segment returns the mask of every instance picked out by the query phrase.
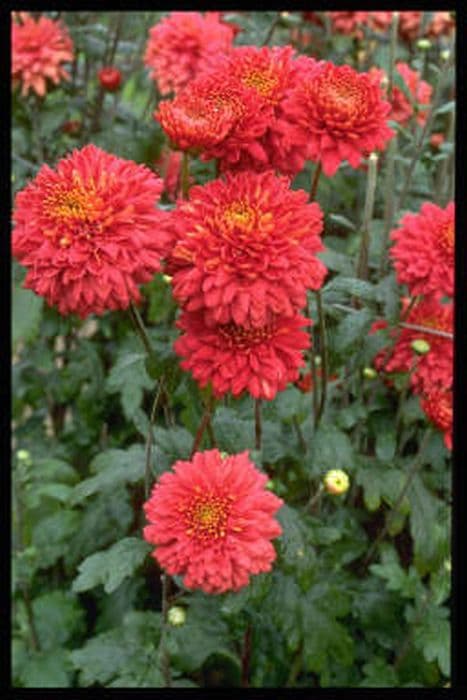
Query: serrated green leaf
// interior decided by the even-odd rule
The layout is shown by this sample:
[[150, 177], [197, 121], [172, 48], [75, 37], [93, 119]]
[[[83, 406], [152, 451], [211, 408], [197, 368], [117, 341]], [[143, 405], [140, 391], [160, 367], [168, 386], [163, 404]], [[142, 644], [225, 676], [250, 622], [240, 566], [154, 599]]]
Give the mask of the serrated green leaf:
[[415, 646], [421, 651], [428, 662], [436, 661], [438, 664], [442, 673], [446, 676], [450, 676], [450, 624], [447, 618], [449, 614], [447, 608], [431, 605], [425, 610], [421, 620], [415, 625], [413, 637]]
[[42, 651], [48, 651], [54, 648], [61, 647], [75, 634], [84, 630], [84, 609], [80, 606], [76, 596], [67, 591], [55, 590], [44, 594], [34, 599], [32, 605], [36, 629]]
[[342, 319], [338, 326], [335, 334], [333, 338], [333, 344], [336, 352], [342, 353], [346, 353], [350, 352], [352, 346], [359, 341], [361, 341], [362, 337], [368, 333], [372, 319], [372, 313], [367, 309], [363, 309], [358, 311], [350, 313]]
[[386, 662], [382, 657], [376, 657], [370, 662], [366, 663], [363, 667], [364, 679], [360, 684], [361, 687], [396, 687], [399, 685], [396, 672], [393, 667]]
[[352, 468], [354, 461], [354, 451], [348, 435], [335, 426], [327, 423], [322, 423], [313, 436], [311, 442], [311, 453], [306, 463], [312, 474], [317, 475], [323, 475], [328, 469], [342, 469], [346, 471]]
[[406, 572], [400, 565], [396, 551], [391, 547], [387, 547], [382, 551], [381, 563], [369, 565], [370, 571], [377, 576], [384, 579], [388, 590], [398, 592], [404, 597], [411, 598], [415, 598], [420, 591], [422, 585], [416, 571], [413, 566]]
[[145, 368], [145, 361], [146, 357], [145, 353], [131, 352], [124, 350], [119, 353], [116, 363], [112, 368], [107, 378], [106, 384], [106, 388], [109, 393], [119, 393], [122, 406], [125, 415], [130, 421], [136, 411], [140, 407], [143, 395], [145, 389], [150, 389], [154, 386], [154, 382], [149, 376]]
[[132, 537], [128, 537], [119, 541], [104, 551], [95, 553], [86, 558], [78, 567], [79, 573], [73, 582], [72, 589], [77, 592], [88, 590], [102, 584], [106, 593], [112, 593], [122, 582], [126, 578], [132, 575], [136, 569], [140, 566], [152, 548], [145, 541]]
[[69, 652], [59, 647], [48, 651], [32, 653], [23, 667], [21, 668], [20, 677], [23, 687], [28, 688], [67, 688], [71, 686], [71, 665], [69, 659]]
[[12, 339], [13, 347], [15, 347], [19, 341], [28, 342], [34, 339], [37, 335], [42, 317], [43, 303], [43, 298], [33, 293], [31, 290], [17, 286], [13, 289], [12, 300]]

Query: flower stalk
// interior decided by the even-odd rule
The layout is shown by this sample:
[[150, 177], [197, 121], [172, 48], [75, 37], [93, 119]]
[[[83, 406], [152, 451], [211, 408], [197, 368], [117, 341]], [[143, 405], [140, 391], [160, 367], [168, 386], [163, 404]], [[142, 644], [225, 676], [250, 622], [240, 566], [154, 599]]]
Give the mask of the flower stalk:
[[370, 222], [373, 216], [375, 193], [376, 189], [378, 156], [375, 152], [369, 156], [368, 163], [368, 172], [366, 192], [364, 210], [361, 231], [361, 242], [359, 256], [357, 266], [357, 277], [364, 280], [368, 279], [369, 232]]

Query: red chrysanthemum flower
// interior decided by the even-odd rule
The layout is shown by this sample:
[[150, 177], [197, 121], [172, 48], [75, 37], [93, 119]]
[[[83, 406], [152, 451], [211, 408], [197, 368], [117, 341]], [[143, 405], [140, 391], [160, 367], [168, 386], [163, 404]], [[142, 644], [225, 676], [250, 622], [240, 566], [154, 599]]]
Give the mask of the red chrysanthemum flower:
[[334, 175], [341, 163], [346, 159], [354, 169], [359, 166], [362, 156], [376, 149], [383, 149], [394, 133], [387, 125], [386, 121], [391, 108], [390, 104], [383, 100], [379, 81], [367, 73], [359, 73], [349, 66], [336, 66], [328, 61], [314, 65], [314, 70], [308, 72], [301, 85], [291, 93], [283, 105], [290, 119], [294, 119], [309, 141], [308, 153], [309, 159], [322, 162], [323, 172], [329, 176]]
[[443, 133], [441, 132], [434, 132], [430, 137], [430, 144], [435, 150], [439, 149], [441, 145], [445, 142], [445, 137]]
[[300, 84], [304, 76], [316, 63], [313, 59], [303, 56], [295, 58], [292, 46], [270, 47], [241, 46], [234, 49], [229, 55], [220, 57], [217, 62], [219, 73], [217, 80], [224, 82], [231, 79], [253, 95], [253, 102], [257, 115], [254, 119], [257, 123], [260, 115], [262, 128], [258, 130], [254, 143], [245, 138], [236, 138], [236, 148], [232, 149], [230, 143], [222, 144], [216, 155], [221, 161], [221, 170], [247, 170], [264, 171], [272, 168], [282, 173], [293, 175], [302, 170], [306, 155], [306, 141], [289, 121], [282, 108], [282, 103], [289, 91]]
[[12, 74], [13, 84], [21, 83], [21, 95], [27, 95], [31, 89], [42, 97], [46, 94], [48, 80], [57, 85], [63, 79], [67, 80], [71, 78], [61, 64], [73, 60], [73, 44], [65, 27], [60, 23], [43, 16], [39, 17], [37, 21], [27, 13], [21, 12], [20, 17], [22, 24], [12, 22], [11, 32], [12, 44]]
[[363, 38], [363, 32], [361, 27], [368, 19], [369, 12], [365, 11], [336, 11], [328, 13], [331, 18], [333, 30], [340, 33], [353, 35], [357, 38]]
[[268, 116], [265, 112], [265, 107], [258, 104], [252, 91], [244, 88], [226, 75], [217, 72], [204, 75], [194, 81], [171, 101], [162, 101], [154, 116], [160, 123], [174, 145], [181, 150], [189, 150], [195, 153], [202, 152], [204, 159], [227, 157], [234, 160], [239, 158], [241, 148], [248, 149], [258, 136], [265, 131]]
[[[403, 327], [391, 332], [397, 339], [395, 345], [384, 365], [387, 353], [385, 348], [377, 354], [374, 363], [377, 369], [389, 372], [411, 372], [411, 385], [414, 392], [421, 394], [429, 394], [435, 389], [445, 389], [452, 386], [453, 363], [453, 342], [452, 338], [427, 333], [422, 330]], [[407, 317], [405, 323], [450, 334], [453, 332], [453, 303], [442, 304], [438, 297], [430, 296], [417, 303]], [[425, 340], [430, 347], [426, 354], [420, 355], [415, 352], [412, 343], [417, 340]]]
[[213, 59], [220, 53], [228, 52], [231, 48], [235, 33], [235, 28], [221, 21], [219, 12], [206, 12], [204, 15], [198, 12], [181, 12], [172, 12], [172, 13], [150, 29], [150, 34], [144, 57], [145, 65], [152, 69], [151, 76], [155, 81], [161, 94], [166, 95], [172, 92], [177, 92], [193, 80], [199, 71], [208, 67]]
[[107, 153], [91, 144], [59, 161], [55, 170], [44, 164], [35, 179], [16, 195], [12, 243], [13, 253], [28, 270], [24, 286], [43, 296], [63, 314], [75, 312], [82, 318], [91, 313], [101, 314], [106, 310], [127, 308], [131, 300], [140, 301], [140, 294], [137, 285], [148, 282], [160, 268], [161, 256], [165, 253], [169, 239], [162, 224], [167, 214], [156, 210], [155, 206], [164, 184], [147, 168]]
[[426, 30], [426, 35], [432, 38], [436, 38], [441, 35], [448, 36], [453, 33], [456, 24], [455, 19], [450, 12], [435, 12], [432, 20], [429, 24]]
[[320, 236], [322, 229], [322, 211], [317, 203], [308, 203], [304, 190], [290, 190], [287, 178], [275, 176], [272, 172], [261, 173], [241, 172], [191, 189], [189, 202], [180, 201], [172, 219], [174, 227], [173, 239], [177, 241], [168, 260], [167, 272], [171, 275], [174, 295], [189, 311], [204, 308], [207, 322], [222, 323], [233, 322], [240, 325], [264, 326], [274, 314], [292, 315], [306, 303], [306, 289], [320, 289], [327, 271], [323, 263], [315, 256], [323, 247]]
[[391, 232], [391, 239], [396, 242], [391, 249], [390, 254], [393, 260], [399, 284], [408, 284], [411, 295], [428, 294], [438, 292], [453, 296], [454, 292], [454, 252], [455, 212], [454, 202], [450, 202], [444, 210], [433, 203], [427, 202], [422, 205], [419, 214], [406, 214], [401, 220], [398, 228]]
[[[391, 111], [388, 118], [402, 124], [407, 124], [416, 110], [416, 119], [419, 124], [423, 126], [425, 124], [428, 114], [425, 107], [431, 103], [432, 87], [429, 83], [420, 79], [420, 74], [416, 71], [412, 70], [406, 63], [400, 62], [395, 65], [406, 86], [406, 90], [410, 96], [410, 100], [406, 95], [397, 85], [393, 85], [391, 101]], [[370, 69], [369, 74], [380, 81], [384, 93], [386, 93], [387, 85], [387, 76], [384, 70], [379, 68], [374, 67]]]
[[203, 311], [191, 312], [184, 311], [176, 325], [185, 332], [173, 345], [177, 354], [182, 357], [181, 367], [191, 372], [202, 388], [211, 382], [214, 395], [218, 397], [230, 392], [236, 397], [245, 391], [251, 394], [254, 398], [272, 400], [278, 391], [284, 390], [289, 382], [293, 382], [298, 378], [299, 368], [304, 365], [303, 350], [310, 346], [309, 334], [301, 329], [309, 324], [309, 320], [299, 315], [293, 317], [277, 316], [261, 328], [247, 328], [231, 323], [207, 326]]
[[421, 397], [420, 402], [421, 407], [431, 422], [444, 433], [444, 441], [447, 448], [452, 451], [453, 403], [453, 399], [452, 390], [436, 389], [429, 392], [428, 395]]
[[409, 42], [419, 37], [422, 15], [422, 11], [404, 11], [399, 13], [399, 35], [405, 40]]
[[393, 12], [389, 11], [380, 11], [378, 12], [368, 12], [368, 16], [367, 23], [369, 27], [373, 30], [377, 32], [387, 32], [392, 22]]
[[265, 488], [268, 477], [259, 471], [250, 460], [248, 452], [223, 457], [217, 449], [195, 453], [191, 461], [177, 461], [170, 472], [162, 473], [143, 509], [150, 524], [143, 529], [144, 538], [156, 547], [152, 555], [168, 574], [183, 576], [183, 584], [189, 589], [200, 589], [209, 594], [217, 594], [247, 586], [251, 575], [270, 571], [277, 554], [270, 540], [282, 534], [282, 528], [273, 516], [283, 504], [282, 500]]
[[181, 181], [182, 153], [178, 151], [174, 151], [169, 149], [165, 149], [154, 163], [156, 171], [164, 181], [164, 192], [170, 200], [175, 201], [179, 195], [181, 190]]

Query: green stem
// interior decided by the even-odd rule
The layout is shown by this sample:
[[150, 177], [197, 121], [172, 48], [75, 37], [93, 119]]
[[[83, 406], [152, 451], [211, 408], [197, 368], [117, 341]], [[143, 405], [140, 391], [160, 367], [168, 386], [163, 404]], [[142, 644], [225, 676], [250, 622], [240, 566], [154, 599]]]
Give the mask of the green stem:
[[319, 181], [322, 170], [322, 165], [320, 160], [316, 166], [314, 171], [313, 178], [311, 183], [310, 192], [310, 202], [314, 201], [316, 196]]
[[326, 401], [327, 389], [328, 363], [328, 350], [326, 336], [325, 316], [322, 301], [321, 291], [317, 289], [316, 294], [318, 314], [320, 334], [320, 347], [322, 364], [321, 365], [321, 394], [318, 412], [316, 417], [315, 426], [315, 430], [318, 426], [324, 411]]
[[368, 262], [369, 240], [369, 232], [370, 222], [373, 216], [374, 204], [377, 176], [377, 169], [378, 157], [376, 153], [372, 153], [369, 157], [368, 162], [368, 172], [365, 201], [362, 225], [360, 251], [357, 266], [357, 276], [365, 281], [368, 277]]
[[159, 381], [158, 389], [157, 389], [151, 410], [149, 428], [146, 441], [145, 454], [145, 496], [147, 500], [150, 494], [151, 470], [151, 462], [153, 439], [153, 427], [156, 413], [160, 398], [164, 389], [163, 385], [164, 383], [164, 379], [162, 376]]
[[388, 81], [388, 89], [387, 93], [388, 97], [388, 101], [391, 101], [394, 79], [395, 60], [397, 43], [398, 32], [399, 16], [399, 12], [393, 12], [392, 16], [389, 52]]
[[261, 399], [255, 399], [255, 450], [261, 450], [262, 431], [261, 410]]
[[241, 660], [242, 669], [241, 680], [241, 687], [249, 687], [250, 664], [251, 654], [252, 626], [250, 622], [248, 622], [244, 637], [242, 657]]
[[151, 356], [155, 353], [148, 335], [142, 319], [136, 306], [132, 300], [129, 306], [129, 311], [136, 330], [142, 342], [149, 358]]
[[395, 157], [397, 153], [398, 142], [397, 132], [389, 144], [386, 156], [385, 198], [386, 196], [384, 215], [384, 228], [379, 269], [379, 276], [382, 277], [385, 273], [389, 265], [389, 259], [387, 254], [389, 242], [389, 235], [392, 228], [394, 213], [395, 171]]
[[167, 620], [168, 612], [169, 590], [170, 584], [170, 577], [165, 573], [161, 573], [162, 597], [162, 624], [161, 637], [159, 646], [160, 660], [160, 665], [161, 671], [166, 687], [171, 687], [170, 658], [166, 644], [166, 638], [168, 630], [168, 624]]
[[189, 185], [189, 156], [187, 151], [183, 151], [182, 166], [181, 180], [182, 188], [182, 195], [183, 199], [188, 199]]
[[[312, 396], [313, 408], [314, 426], [316, 426], [317, 419], [319, 406], [318, 403], [318, 395], [316, 363], [316, 358], [314, 338], [313, 326], [310, 331], [310, 338], [311, 342], [310, 351], [310, 370], [312, 377]], [[307, 299], [307, 316], [311, 322], [311, 317], [310, 306]]]
[[386, 519], [384, 528], [381, 530], [368, 551], [363, 563], [366, 566], [372, 558], [379, 544], [388, 532], [394, 516], [397, 512], [416, 473], [422, 464], [423, 454], [427, 445], [429, 437], [431, 436], [431, 430], [429, 427], [425, 433], [420, 445], [416, 456], [409, 469], [403, 486], [399, 494]]
[[262, 46], [266, 46], [270, 41], [271, 40], [275, 30], [278, 25], [280, 21], [281, 16], [281, 12], [277, 12], [276, 16], [270, 26], [264, 40], [262, 44]]

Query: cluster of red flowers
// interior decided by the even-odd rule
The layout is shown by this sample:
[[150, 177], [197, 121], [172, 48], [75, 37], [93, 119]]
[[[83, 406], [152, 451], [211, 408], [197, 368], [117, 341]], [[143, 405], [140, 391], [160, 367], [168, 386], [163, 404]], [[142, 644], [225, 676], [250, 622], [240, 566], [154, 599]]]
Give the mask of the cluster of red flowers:
[[295, 57], [291, 46], [267, 48], [237, 47], [213, 63], [210, 70], [205, 70], [172, 100], [161, 102], [154, 116], [161, 124], [175, 148], [198, 154], [205, 160], [218, 158], [221, 170], [247, 170], [264, 171], [272, 168], [283, 174], [294, 175], [302, 169], [306, 159], [321, 162], [325, 175], [332, 176], [345, 159], [353, 167], [358, 167], [362, 157], [376, 149], [383, 149], [394, 133], [386, 124], [392, 106], [383, 99], [379, 77], [366, 73], [359, 73], [349, 66], [340, 66], [303, 56]]
[[298, 311], [306, 304], [306, 290], [320, 288], [327, 270], [315, 254], [321, 250], [322, 213], [317, 203], [308, 204], [305, 191], [291, 191], [287, 178], [275, 176], [271, 171], [261, 173], [245, 172], [231, 174], [202, 186], [193, 187], [188, 201], [180, 201], [171, 218], [174, 244], [167, 262], [167, 271], [172, 276], [173, 294], [184, 309], [177, 325], [185, 332], [175, 343], [176, 352], [183, 357], [182, 367], [191, 371], [202, 387], [211, 381], [215, 396], [220, 396], [229, 391], [234, 395], [247, 391], [256, 398], [271, 399], [290, 382], [297, 380], [299, 367], [305, 364], [301, 353], [309, 344], [309, 335], [302, 328], [309, 323]]
[[[390, 252], [395, 267], [398, 283], [407, 285], [410, 294], [416, 301], [407, 312], [408, 299], [405, 303], [404, 326], [393, 333], [395, 343], [389, 357], [384, 350], [377, 355], [375, 362], [377, 367], [388, 372], [411, 372], [410, 382], [413, 391], [421, 397], [421, 406], [431, 421], [445, 433], [445, 444], [452, 448], [452, 436], [453, 323], [454, 269], [454, 202], [450, 202], [444, 209], [426, 201], [418, 214], [407, 214], [401, 219], [399, 228], [391, 232], [391, 239], [395, 242]], [[377, 326], [386, 326], [385, 321]]]
[[265, 488], [267, 476], [261, 473], [249, 459], [247, 452], [225, 457], [216, 449], [195, 454], [192, 461], [179, 461], [174, 464], [173, 471], [164, 473], [156, 484], [144, 508], [149, 523], [144, 529], [144, 539], [157, 546], [152, 555], [169, 574], [184, 576], [183, 583], [190, 588], [199, 588], [207, 593], [216, 594], [248, 586], [250, 575], [269, 571], [277, 553], [270, 541], [283, 533], [280, 525], [273, 516], [284, 502]]
[[145, 64], [151, 69], [151, 76], [156, 83], [161, 96], [172, 92], [176, 93], [191, 82], [200, 71], [209, 66], [219, 53], [229, 52], [236, 32], [236, 27], [223, 22], [219, 12], [206, 12], [204, 15], [198, 12], [184, 12], [173, 12], [150, 29], [148, 41], [144, 57]]
[[26, 12], [19, 12], [12, 18], [11, 33], [12, 76], [13, 86], [21, 84], [21, 95], [26, 95], [32, 90], [42, 98], [46, 93], [48, 80], [57, 85], [62, 79], [69, 80], [69, 75], [62, 65], [73, 60], [73, 44], [65, 27], [60, 23], [43, 16], [39, 17], [37, 21]]
[[[393, 12], [389, 11], [372, 12], [366, 11], [335, 11], [329, 13], [333, 30], [340, 33], [351, 35], [356, 38], [360, 39], [364, 37], [363, 27], [367, 26], [371, 31], [387, 33], [391, 24]], [[419, 11], [399, 11], [398, 27], [400, 37], [408, 42], [423, 36], [434, 37], [451, 34], [456, 23], [450, 12], [435, 12], [433, 17], [422, 32], [421, 22], [423, 13]]]
[[[415, 112], [417, 122], [422, 126], [425, 124], [428, 115], [427, 108], [430, 104], [433, 89], [431, 85], [420, 78], [420, 72], [411, 69], [405, 62], [396, 62], [396, 69], [403, 81], [405, 88], [405, 92], [396, 85], [392, 85], [391, 105], [392, 109], [389, 115], [389, 118], [403, 125], [407, 124]], [[373, 76], [378, 77], [381, 82], [387, 84], [387, 77], [384, 69], [373, 68], [368, 72]]]

